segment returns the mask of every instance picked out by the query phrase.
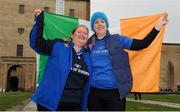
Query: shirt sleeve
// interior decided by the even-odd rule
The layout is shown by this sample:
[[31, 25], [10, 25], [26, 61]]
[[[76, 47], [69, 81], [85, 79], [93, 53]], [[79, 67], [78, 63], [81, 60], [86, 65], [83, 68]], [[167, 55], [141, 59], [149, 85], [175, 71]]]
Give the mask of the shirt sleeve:
[[141, 50], [148, 47], [153, 41], [156, 37], [158, 35], [159, 31], [157, 31], [154, 27], [149, 34], [143, 39], [141, 40], [137, 39], [133, 39], [133, 40], [130, 50]]
[[133, 39], [126, 36], [120, 35], [119, 42], [120, 40], [120, 43], [124, 49], [130, 49], [132, 44]]
[[31, 48], [37, 52], [39, 54], [50, 55], [53, 47], [55, 43], [58, 40], [46, 40], [43, 38], [43, 34], [44, 20], [43, 21], [44, 17], [43, 13], [42, 13], [37, 17], [35, 19], [35, 23], [31, 31], [30, 36], [30, 44]]

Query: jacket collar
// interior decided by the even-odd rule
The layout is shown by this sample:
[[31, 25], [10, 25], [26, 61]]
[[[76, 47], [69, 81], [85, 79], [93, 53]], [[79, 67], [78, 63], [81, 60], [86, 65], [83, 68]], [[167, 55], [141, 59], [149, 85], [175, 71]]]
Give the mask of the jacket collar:
[[[83, 48], [77, 53], [80, 54], [81, 54], [85, 52], [84, 48]], [[72, 48], [73, 50], [74, 46], [74, 42], [72, 41], [70, 41], [70, 45]]]
[[102, 39], [98, 39], [96, 33], [95, 33], [92, 35], [96, 37], [96, 40], [102, 40], [106, 39], [110, 34], [108, 29], [106, 32], [106, 34]]

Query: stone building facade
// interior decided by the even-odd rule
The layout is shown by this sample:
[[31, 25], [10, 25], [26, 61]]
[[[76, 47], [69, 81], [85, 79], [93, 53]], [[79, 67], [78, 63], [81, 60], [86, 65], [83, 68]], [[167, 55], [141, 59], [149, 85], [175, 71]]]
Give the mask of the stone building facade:
[[0, 9], [0, 88], [2, 92], [2, 90], [11, 91], [19, 91], [17, 90], [26, 91], [33, 91], [35, 88], [35, 82], [36, 74], [35, 76], [36, 67], [36, 63], [35, 54], [31, 48], [29, 46], [29, 34], [31, 29], [33, 25], [34, 17], [34, 10], [37, 8], [48, 10], [51, 12], [55, 12], [55, 0], [1, 0], [0, 3], [1, 4]]
[[64, 13], [65, 15], [69, 15], [77, 18], [88, 20], [90, 19], [90, 0], [65, 0], [64, 5]]
[[[36, 60], [34, 51], [29, 47], [29, 34], [31, 29], [33, 25], [34, 17], [34, 10], [38, 8], [54, 13], [56, 12], [56, 0], [1, 0], [0, 3], [1, 4], [0, 9], [0, 91], [34, 91], [35, 89], [36, 77]], [[62, 7], [63, 7], [64, 15], [67, 15], [79, 18], [88, 20], [89, 19], [90, 9], [90, 1], [88, 0], [61, 0], [61, 2], [59, 3], [64, 3]], [[61, 8], [61, 4], [59, 5]]]
[[160, 80], [160, 87], [162, 91], [172, 92], [170, 91], [177, 92], [175, 91], [180, 92], [180, 44], [163, 44], [162, 51], [161, 59], [161, 63]]
[[[34, 11], [37, 8], [43, 9], [53, 13], [55, 13], [56, 8], [57, 4], [56, 5], [56, 0], [0, 0], [0, 5], [1, 3], [0, 10], [0, 91], [35, 91], [36, 69], [36, 60], [34, 51], [29, 47], [29, 34], [31, 29], [33, 25]], [[180, 91], [180, 44], [163, 44], [161, 60], [160, 88], [164, 91], [165, 90]], [[63, 7], [64, 15], [72, 16], [83, 19], [89, 20], [90, 16], [90, 0], [60, 0], [64, 2]]]

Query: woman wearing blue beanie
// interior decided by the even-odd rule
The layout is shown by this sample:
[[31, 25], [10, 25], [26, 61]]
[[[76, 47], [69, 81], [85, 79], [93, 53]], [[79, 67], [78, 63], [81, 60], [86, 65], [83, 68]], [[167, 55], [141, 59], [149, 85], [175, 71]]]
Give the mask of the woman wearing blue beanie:
[[148, 47], [152, 42], [155, 38], [162, 27], [168, 23], [167, 16], [167, 15], [161, 18], [149, 34], [143, 39], [142, 40], [134, 39], [124, 36], [117, 34], [111, 34], [108, 30], [109, 24], [107, 16], [102, 12], [97, 12], [92, 15], [91, 20], [91, 28], [94, 32], [88, 43], [90, 47], [91, 52], [92, 66], [92, 72], [91, 86], [88, 101], [88, 110], [93, 111], [102, 110], [100, 111], [106, 110], [111, 111], [109, 110], [123, 111], [125, 110], [126, 104], [126, 97], [129, 93], [132, 87], [132, 76], [130, 67], [129, 62], [128, 53], [124, 51], [124, 49], [133, 50], [141, 50]]

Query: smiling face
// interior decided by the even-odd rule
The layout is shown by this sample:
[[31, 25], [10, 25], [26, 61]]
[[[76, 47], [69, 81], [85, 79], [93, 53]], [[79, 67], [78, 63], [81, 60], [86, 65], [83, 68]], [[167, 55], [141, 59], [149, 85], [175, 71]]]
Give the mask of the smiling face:
[[89, 33], [87, 28], [84, 26], [80, 26], [76, 28], [72, 33], [72, 39], [76, 47], [77, 46], [81, 48], [85, 45], [88, 39], [88, 33]]
[[102, 36], [104, 36], [105, 35], [107, 30], [107, 26], [105, 21], [101, 19], [96, 19], [94, 23], [94, 30], [96, 33], [97, 37]]

